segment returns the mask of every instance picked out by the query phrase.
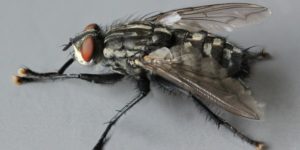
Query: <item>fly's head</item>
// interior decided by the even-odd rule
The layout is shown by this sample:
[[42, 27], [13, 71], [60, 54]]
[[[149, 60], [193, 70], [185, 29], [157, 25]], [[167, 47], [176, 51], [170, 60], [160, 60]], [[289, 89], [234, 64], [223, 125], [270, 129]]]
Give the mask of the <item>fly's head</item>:
[[85, 29], [80, 34], [73, 38], [71, 38], [69, 43], [65, 46], [63, 50], [67, 50], [70, 46], [73, 46], [75, 59], [81, 64], [84, 65], [88, 65], [95, 64], [100, 61], [103, 57], [103, 52], [104, 42], [103, 33], [100, 27], [96, 24], [90, 24], [85, 27]]

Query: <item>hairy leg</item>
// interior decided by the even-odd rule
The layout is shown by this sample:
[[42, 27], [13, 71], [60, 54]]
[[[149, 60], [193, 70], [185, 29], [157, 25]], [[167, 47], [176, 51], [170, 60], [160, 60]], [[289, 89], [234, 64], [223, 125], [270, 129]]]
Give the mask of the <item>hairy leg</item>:
[[243, 79], [249, 76], [249, 75], [251, 71], [251, 65], [255, 62], [263, 60], [267, 60], [271, 58], [271, 55], [268, 53], [263, 49], [255, 51], [251, 51], [251, 49], [256, 47], [258, 46], [253, 46], [243, 50], [243, 57], [240, 68], [240, 71], [239, 71], [233, 75], [233, 77]]
[[150, 81], [144, 76], [137, 80], [137, 87], [139, 91], [139, 94], [132, 100], [128, 103], [121, 109], [116, 113], [108, 123], [107, 127], [106, 128], [102, 134], [100, 139], [93, 149], [94, 150], [103, 150], [105, 145], [109, 139], [107, 136], [112, 127], [113, 127], [122, 116], [136, 104], [141, 100], [149, 93], [150, 89]]
[[271, 56], [267, 51], [266, 53], [265, 49], [262, 49], [258, 51], [251, 51], [251, 49], [256, 47], [257, 46], [253, 46], [248, 48], [244, 50], [243, 49], [244, 56], [246, 59], [251, 60], [259, 60], [270, 59], [271, 57]]
[[256, 150], [262, 150], [264, 146], [265, 145], [261, 142], [254, 140], [240, 132], [239, 130], [234, 127], [226, 121], [217, 115], [208, 108], [205, 104], [195, 97], [193, 95], [194, 102], [200, 106], [204, 108], [204, 110], [208, 113], [209, 117], [215, 121], [219, 128], [220, 124], [221, 125], [225, 127], [234, 134], [251, 145], [255, 146], [256, 148]]

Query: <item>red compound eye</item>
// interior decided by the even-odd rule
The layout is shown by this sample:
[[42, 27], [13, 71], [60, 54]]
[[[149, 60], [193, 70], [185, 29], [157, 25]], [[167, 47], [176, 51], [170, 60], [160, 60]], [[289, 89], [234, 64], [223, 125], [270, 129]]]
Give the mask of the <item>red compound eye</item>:
[[93, 44], [95, 44], [92, 36], [87, 37], [85, 40], [84, 40], [80, 50], [82, 57], [86, 62], [89, 62], [92, 58], [95, 47], [95, 45]]

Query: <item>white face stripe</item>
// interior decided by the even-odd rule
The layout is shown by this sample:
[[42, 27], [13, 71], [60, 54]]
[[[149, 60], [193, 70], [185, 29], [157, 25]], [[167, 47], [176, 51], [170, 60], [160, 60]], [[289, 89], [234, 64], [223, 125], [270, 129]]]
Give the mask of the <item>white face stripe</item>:
[[81, 53], [80, 52], [75, 45], [72, 45], [74, 49], [74, 54], [75, 58], [80, 64], [85, 65], [89, 65], [93, 63], [93, 60], [89, 61], [91, 62], [86, 62], [82, 57]]

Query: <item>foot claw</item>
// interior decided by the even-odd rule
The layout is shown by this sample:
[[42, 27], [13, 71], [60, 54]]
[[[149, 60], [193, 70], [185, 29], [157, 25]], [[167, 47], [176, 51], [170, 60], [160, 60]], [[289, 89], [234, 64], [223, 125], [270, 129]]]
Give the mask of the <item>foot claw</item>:
[[12, 76], [12, 81], [17, 85], [21, 85], [22, 83], [22, 81], [20, 77], [18, 76]]
[[264, 150], [265, 146], [263, 143], [259, 143], [256, 147], [256, 150]]
[[28, 69], [24, 68], [19, 68], [18, 73], [18, 74], [20, 77], [24, 77], [27, 76], [28, 72]]

